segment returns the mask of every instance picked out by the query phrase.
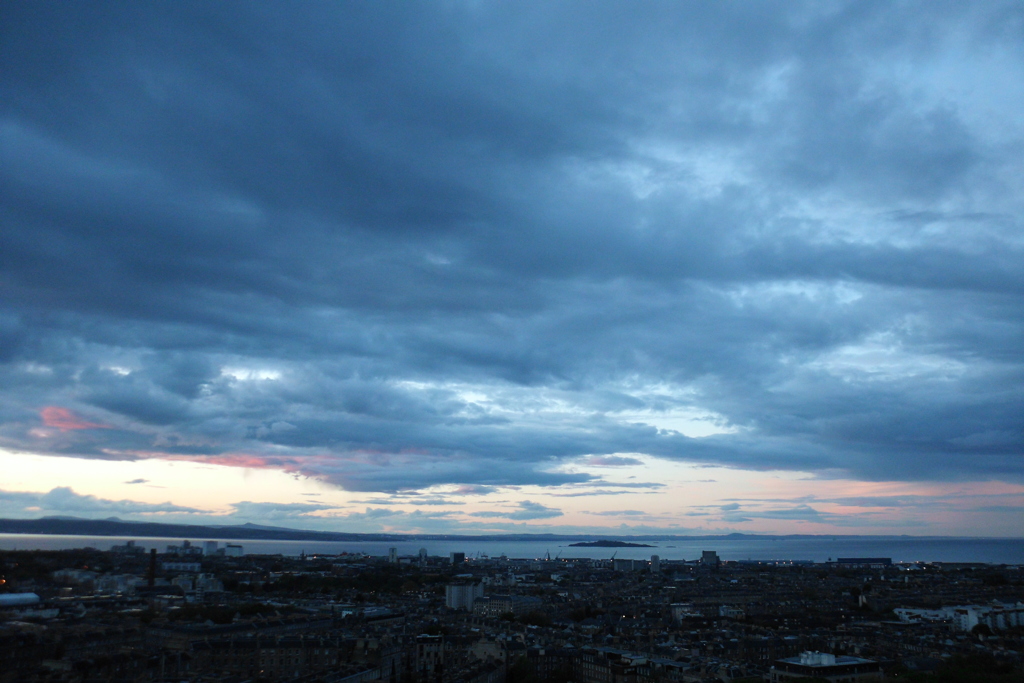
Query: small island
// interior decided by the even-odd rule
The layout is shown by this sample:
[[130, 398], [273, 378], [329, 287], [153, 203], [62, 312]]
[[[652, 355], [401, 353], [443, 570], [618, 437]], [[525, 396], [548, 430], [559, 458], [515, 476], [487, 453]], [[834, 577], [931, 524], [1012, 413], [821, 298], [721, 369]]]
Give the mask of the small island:
[[587, 542], [580, 542], [569, 544], [569, 547], [613, 548], [626, 548], [649, 547], [657, 547], [647, 544], [626, 542], [624, 541], [602, 540]]

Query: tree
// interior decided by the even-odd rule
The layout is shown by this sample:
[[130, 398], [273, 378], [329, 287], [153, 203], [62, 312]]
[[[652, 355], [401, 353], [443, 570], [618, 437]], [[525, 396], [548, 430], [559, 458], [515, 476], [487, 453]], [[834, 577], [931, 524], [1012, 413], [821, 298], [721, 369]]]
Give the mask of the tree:
[[978, 636], [988, 637], [993, 635], [991, 629], [988, 625], [983, 623], [979, 623], [972, 628], [971, 631], [972, 634]]
[[522, 617], [522, 622], [526, 624], [543, 627], [551, 626], [552, 622], [551, 618], [546, 613], [536, 610], [534, 610], [529, 612]]
[[535, 668], [527, 657], [522, 657], [509, 667], [506, 679], [506, 683], [537, 683], [537, 676]]
[[1009, 663], [998, 661], [990, 654], [977, 654], [965, 656], [954, 656], [940, 666], [935, 673], [935, 683], [1019, 683], [1022, 679], [1022, 672]]

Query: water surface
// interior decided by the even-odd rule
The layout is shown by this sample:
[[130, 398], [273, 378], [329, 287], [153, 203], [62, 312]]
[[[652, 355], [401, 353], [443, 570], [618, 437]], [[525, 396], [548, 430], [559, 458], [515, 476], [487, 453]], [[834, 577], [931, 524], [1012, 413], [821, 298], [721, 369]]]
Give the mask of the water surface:
[[[278, 554], [295, 557], [301, 553], [386, 555], [392, 546], [402, 555], [415, 555], [424, 547], [431, 556], [447, 556], [451, 551], [465, 552], [467, 557], [504, 555], [514, 558], [543, 558], [549, 553], [551, 557], [644, 559], [656, 554], [665, 560], [694, 560], [705, 550], [715, 550], [723, 560], [807, 560], [823, 562], [840, 557], [890, 557], [895, 562], [983, 562], [1001, 564], [1024, 564], [1024, 539], [933, 537], [837, 537], [812, 538], [649, 541], [651, 548], [599, 548], [569, 547], [569, 541], [465, 541], [359, 542], [283, 541], [222, 538], [218, 540], [221, 546], [228, 542], [243, 545], [245, 554]], [[183, 539], [166, 538], [25, 534], [0, 534], [0, 549], [51, 550], [93, 547], [104, 551], [133, 539], [139, 546], [164, 552], [168, 545], [179, 545]], [[209, 539], [190, 539], [197, 544]]]

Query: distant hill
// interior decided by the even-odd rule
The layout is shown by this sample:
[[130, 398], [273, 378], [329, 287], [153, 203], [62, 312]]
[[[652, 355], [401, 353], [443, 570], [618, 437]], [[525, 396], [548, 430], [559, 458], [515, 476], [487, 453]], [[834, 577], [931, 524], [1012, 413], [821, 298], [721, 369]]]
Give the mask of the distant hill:
[[544, 541], [554, 543], [563, 542], [590, 547], [647, 547], [645, 541], [676, 541], [779, 540], [806, 538], [896, 538], [891, 536], [781, 535], [767, 535], [735, 533], [715, 535], [626, 535], [615, 537], [592, 534], [563, 535], [557, 534], [499, 534], [477, 535], [449, 534], [396, 534], [328, 532], [259, 525], [250, 523], [238, 525], [195, 525], [121, 520], [117, 518], [99, 519], [85, 519], [66, 516], [52, 516], [35, 519], [0, 519], [0, 534], [22, 534], [141, 537], [192, 539], [332, 541], [349, 542], [414, 542], [456, 540], [475, 541]]
[[571, 543], [570, 547], [610, 548], [624, 548], [647, 547], [657, 547], [647, 544], [630, 542], [615, 540], [598, 540], [596, 541]]
[[0, 519], [0, 533], [60, 535], [120, 536], [196, 539], [287, 540], [350, 541], [379, 541], [400, 540], [398, 536], [383, 534], [363, 534], [301, 530], [273, 527], [263, 527], [251, 524], [224, 526], [213, 526], [157, 523], [105, 519], [93, 520], [61, 516], [31, 520], [9, 519]]

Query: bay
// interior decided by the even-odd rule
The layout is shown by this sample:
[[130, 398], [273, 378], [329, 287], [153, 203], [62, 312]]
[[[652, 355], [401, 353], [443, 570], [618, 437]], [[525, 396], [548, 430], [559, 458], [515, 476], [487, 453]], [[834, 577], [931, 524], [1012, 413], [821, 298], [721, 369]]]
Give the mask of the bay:
[[[290, 556], [321, 554], [338, 555], [343, 553], [386, 556], [391, 548], [396, 548], [399, 555], [417, 555], [420, 548], [426, 548], [429, 555], [447, 557], [452, 552], [464, 552], [469, 559], [477, 557], [542, 558], [548, 555], [552, 558], [647, 559], [656, 554], [663, 560], [695, 560], [706, 550], [714, 550], [724, 560], [797, 560], [823, 562], [841, 557], [889, 557], [895, 562], [975, 562], [999, 564], [1024, 564], [1024, 538], [994, 538], [862, 536], [848, 537], [805, 536], [770, 539], [749, 538], [717, 540], [690, 539], [684, 540], [646, 541], [653, 547], [627, 548], [570, 547], [568, 541], [538, 540], [534, 541], [472, 540], [451, 539], [380, 542], [343, 542], [216, 539], [222, 548], [228, 542], [242, 545], [245, 553]], [[0, 534], [0, 550], [57, 550], [90, 547], [105, 550], [133, 539], [139, 546], [164, 552], [168, 545], [179, 545], [183, 539], [133, 537], [25, 534]], [[197, 544], [209, 539], [191, 539]]]

